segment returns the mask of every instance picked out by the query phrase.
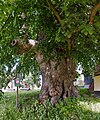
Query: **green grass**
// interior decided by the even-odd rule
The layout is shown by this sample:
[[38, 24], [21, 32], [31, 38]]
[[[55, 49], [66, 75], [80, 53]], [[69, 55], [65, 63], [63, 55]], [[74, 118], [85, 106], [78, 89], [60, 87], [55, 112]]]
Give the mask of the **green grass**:
[[[38, 98], [39, 92], [37, 91], [31, 92], [33, 91], [21, 91], [23, 92], [19, 92], [19, 107], [20, 108], [16, 109], [16, 96], [15, 92], [9, 93], [5, 93], [5, 94], [0, 101], [0, 120], [100, 120], [100, 113], [96, 111], [95, 112], [90, 109], [87, 105], [88, 103], [89, 106], [92, 102], [93, 104], [97, 103], [100, 103], [100, 99], [92, 97], [88, 97], [72, 98], [65, 99], [62, 103], [62, 101], [59, 101], [59, 104], [58, 102], [54, 108], [50, 103], [49, 100], [44, 104], [46, 105], [40, 105], [38, 102]], [[86, 102], [87, 104], [85, 104]]]

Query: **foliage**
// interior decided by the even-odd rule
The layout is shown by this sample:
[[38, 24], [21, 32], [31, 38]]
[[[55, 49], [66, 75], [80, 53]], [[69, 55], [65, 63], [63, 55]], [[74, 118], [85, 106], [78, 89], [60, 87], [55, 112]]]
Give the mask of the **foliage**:
[[89, 90], [85, 88], [83, 88], [79, 90], [81, 96], [86, 95], [90, 95]]
[[0, 101], [3, 97], [4, 93], [0, 90]]
[[[33, 54], [31, 50], [26, 54], [20, 55], [22, 56], [17, 55], [18, 48], [12, 47], [10, 43], [13, 39], [17, 39], [21, 38], [21, 42], [26, 43], [28, 42], [28, 39], [36, 39], [37, 33], [42, 31], [45, 35], [46, 36], [46, 40], [41, 41], [39, 45], [39, 48], [47, 59], [54, 59], [55, 57], [58, 59], [62, 56], [67, 57], [72, 56], [72, 57], [76, 63], [80, 63], [84, 69], [93, 70], [93, 67], [96, 61], [99, 61], [100, 51], [100, 43], [99, 45], [100, 40], [99, 36], [100, 32], [100, 24], [99, 20], [100, 10], [97, 10], [97, 14], [94, 17], [94, 24], [89, 24], [89, 20], [91, 13], [91, 11], [92, 7], [96, 5], [98, 1], [92, 0], [62, 0], [50, 0], [14, 0], [16, 1], [10, 0], [1, 0], [0, 3], [1, 12], [0, 15], [0, 24], [1, 22], [0, 30], [0, 39], [1, 37], [0, 44], [0, 61], [1, 65], [0, 70], [0, 79], [1, 77], [3, 82], [5, 79], [11, 72], [11, 70], [18, 61], [18, 65], [15, 73], [26, 74], [28, 74], [30, 70], [34, 75], [33, 71], [38, 70], [37, 64], [34, 58], [34, 52]], [[56, 49], [55, 54], [56, 55], [51, 54], [54, 49]], [[71, 47], [70, 49], [70, 45], [71, 43]]]
[[70, 120], [72, 119], [81, 120], [85, 119], [98, 120], [100, 119], [100, 113], [98, 112], [94, 112], [86, 108], [85, 109], [83, 105], [82, 107], [79, 103], [83, 101], [83, 102], [87, 101], [89, 105], [93, 102], [91, 101], [95, 101], [95, 103], [100, 102], [100, 99], [97, 100], [95, 97], [95, 99], [87, 98], [69, 98], [65, 100], [63, 101], [65, 102], [60, 101], [59, 104], [58, 102], [54, 108], [48, 101], [44, 104], [46, 105], [40, 105], [37, 100], [36, 100], [38, 96], [38, 92], [21, 92], [19, 95], [19, 107], [17, 110], [15, 107], [15, 93], [5, 93], [5, 96], [1, 102], [0, 100], [0, 109], [1, 107], [0, 114], [0, 119], [3, 120], [19, 120], [17, 119], [23, 120], [27, 120], [25, 119], [32, 120], [54, 120]]

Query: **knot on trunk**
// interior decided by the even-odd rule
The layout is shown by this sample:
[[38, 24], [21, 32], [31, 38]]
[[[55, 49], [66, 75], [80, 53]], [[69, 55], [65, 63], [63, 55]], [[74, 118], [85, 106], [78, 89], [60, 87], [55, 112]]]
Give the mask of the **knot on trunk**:
[[13, 40], [11, 43], [12, 46], [15, 46], [16, 45], [18, 41], [17, 40]]

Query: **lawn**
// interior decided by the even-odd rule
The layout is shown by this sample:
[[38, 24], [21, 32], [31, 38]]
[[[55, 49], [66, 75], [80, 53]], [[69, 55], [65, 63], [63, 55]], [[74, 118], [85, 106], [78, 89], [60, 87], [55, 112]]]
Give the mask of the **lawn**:
[[49, 100], [44, 104], [46, 105], [40, 105], [38, 102], [39, 91], [21, 91], [23, 92], [19, 92], [19, 106], [17, 110], [16, 107], [16, 96], [15, 92], [5, 93], [2, 97], [0, 101], [0, 120], [100, 120], [100, 99], [98, 98], [91, 97], [87, 96], [78, 98], [70, 98], [66, 99], [62, 102], [63, 101], [59, 101], [59, 104], [58, 102], [54, 108], [49, 102]]

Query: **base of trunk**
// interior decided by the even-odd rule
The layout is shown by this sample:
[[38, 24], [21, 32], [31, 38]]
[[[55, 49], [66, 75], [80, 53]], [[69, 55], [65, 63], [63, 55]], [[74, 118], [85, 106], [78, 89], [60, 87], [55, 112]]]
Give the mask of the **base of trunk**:
[[48, 98], [51, 100], [51, 104], [54, 105], [56, 104], [59, 99], [64, 99], [68, 97], [78, 97], [79, 95], [79, 94], [75, 86], [71, 84], [72, 85], [68, 87], [67, 85], [66, 87], [59, 83], [59, 85], [54, 87], [47, 86], [49, 85], [47, 84], [46, 86], [46, 84], [42, 86], [41, 91], [39, 97], [39, 101], [40, 103], [44, 103]]
[[61, 59], [61, 60], [58, 66], [56, 67], [58, 68], [55, 68], [56, 64], [56, 62], [52, 61], [48, 61], [50, 62], [46, 63], [44, 68], [42, 67], [41, 69], [45, 71], [43, 73], [42, 71], [43, 83], [42, 81], [42, 86], [39, 98], [39, 101], [42, 103], [49, 98], [51, 99], [51, 104], [54, 105], [55, 105], [60, 98], [63, 99], [64, 99], [68, 97], [75, 97], [79, 96], [78, 92], [74, 85], [73, 84], [73, 80], [75, 80], [75, 68], [73, 63], [71, 62], [73, 61], [67, 61], [67, 63], [65, 59]]

